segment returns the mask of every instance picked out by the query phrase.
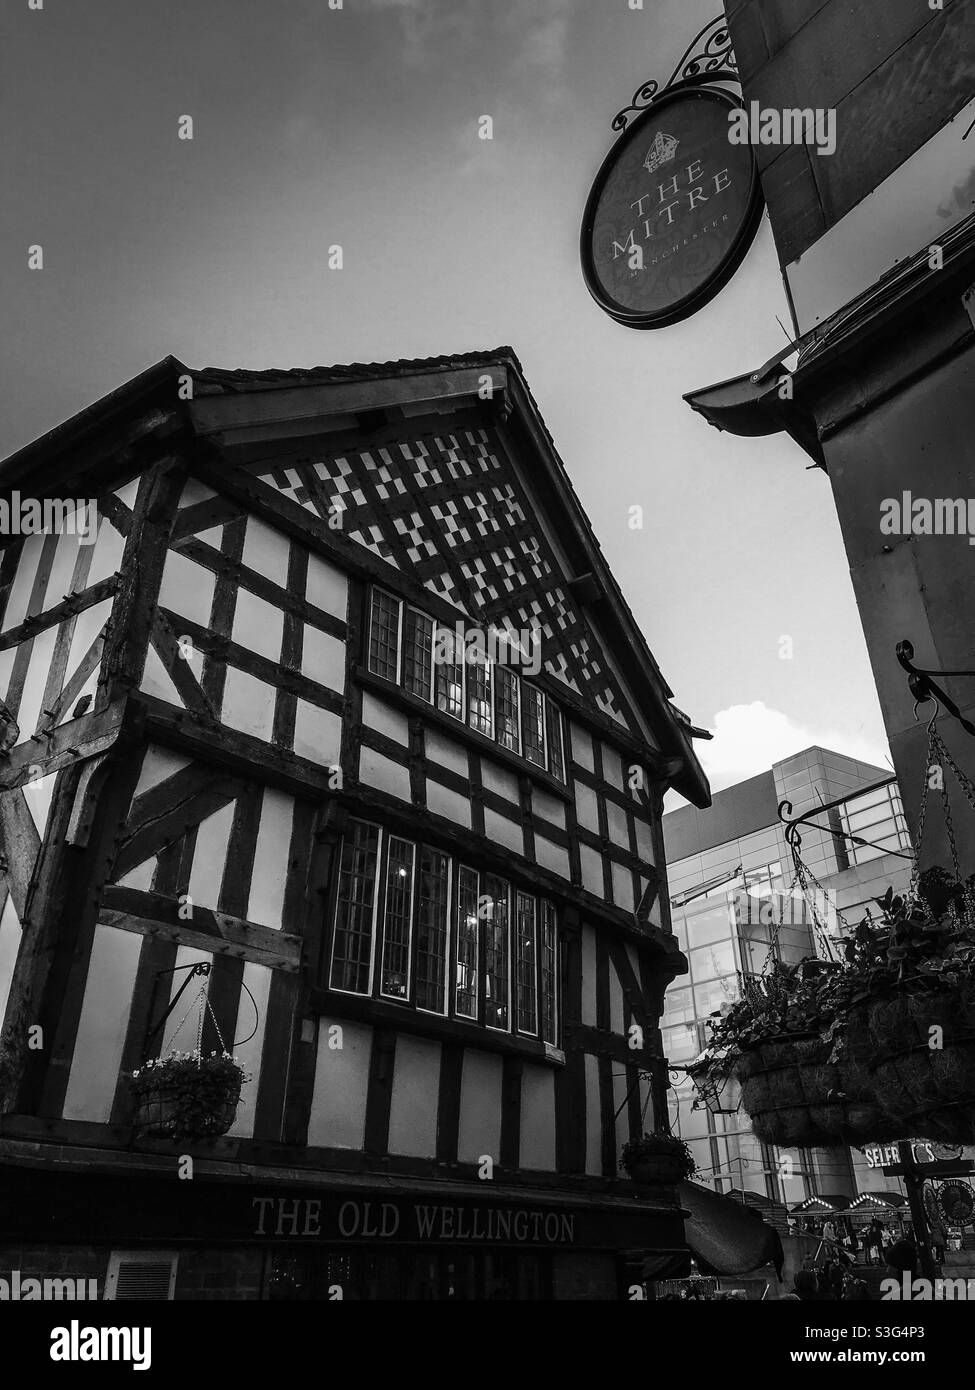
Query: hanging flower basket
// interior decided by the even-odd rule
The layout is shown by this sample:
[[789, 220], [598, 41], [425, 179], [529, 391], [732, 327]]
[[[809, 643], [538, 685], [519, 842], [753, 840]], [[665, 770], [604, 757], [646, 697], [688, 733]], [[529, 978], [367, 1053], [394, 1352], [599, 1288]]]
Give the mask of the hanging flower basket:
[[188, 1053], [173, 1053], [165, 1059], [151, 1060], [132, 1074], [130, 1085], [135, 1104], [134, 1122], [139, 1135], [179, 1140], [216, 1138], [226, 1133], [234, 1123], [240, 1099], [241, 1087], [246, 1078], [236, 1059], [226, 1052], [205, 1057], [196, 1050]]
[[758, 1139], [767, 1144], [787, 1148], [885, 1142], [903, 1134], [880, 1104], [871, 1072], [877, 1055], [868, 1026], [867, 1003], [857, 998], [861, 981], [839, 963], [811, 958], [790, 969], [777, 963], [766, 977], [747, 986], [744, 997], [721, 1019], [713, 1023], [709, 1048], [688, 1072], [699, 1088], [715, 1075], [732, 1075], [740, 1085], [742, 1106]]
[[[789, 970], [777, 963], [768, 971], [777, 938], [773, 934], [762, 978], [745, 986], [744, 996], [712, 1028], [708, 1049], [688, 1071], [705, 1103], [729, 1075], [737, 1078], [755, 1132], [766, 1142], [783, 1146], [883, 1142], [908, 1136], [962, 1144], [975, 1144], [975, 874], [963, 883], [945, 778], [940, 783], [944, 821], [952, 856], [953, 874], [938, 866], [920, 870], [929, 783], [924, 777], [909, 892], [899, 897], [891, 889], [877, 902], [882, 919], [868, 918], [841, 940], [842, 959], [810, 959]], [[949, 769], [975, 811], [975, 784], [959, 767], [938, 732], [936, 715], [929, 724], [925, 768]], [[825, 936], [809, 887], [821, 887], [801, 859], [797, 820], [787, 830], [798, 884], [807, 898], [825, 955], [834, 958], [836, 943]]]
[[919, 877], [915, 895], [906, 899], [889, 892], [877, 902], [883, 913], [881, 921], [865, 920], [842, 942], [844, 961], [809, 960], [790, 970], [776, 964], [769, 975], [748, 987], [743, 998], [714, 1024], [709, 1048], [690, 1071], [696, 1083], [718, 1074], [733, 1075], [741, 1084], [741, 1101], [760, 1140], [783, 1147], [889, 1142], [907, 1135], [955, 1143], [975, 1143], [975, 938], [966, 889], [936, 868]]
[[622, 1148], [619, 1166], [626, 1171], [634, 1183], [640, 1186], [675, 1186], [693, 1175], [696, 1170], [695, 1162], [686, 1144], [678, 1138], [669, 1134], [653, 1133], [627, 1142]]
[[830, 1048], [817, 1035], [796, 1035], [779, 1036], [743, 1053], [736, 1064], [735, 1073], [741, 1086], [742, 1104], [750, 1118], [753, 1131], [762, 1142], [783, 1147], [818, 1146], [836, 1142], [843, 1118], [839, 1068], [829, 1060]]
[[902, 994], [877, 1000], [870, 1010], [870, 1022], [879, 1055], [873, 1074], [877, 1095], [887, 1114], [896, 1122], [901, 1133], [958, 1144], [975, 1144], [975, 988], [968, 986], [922, 994]]
[[879, 929], [867, 933], [861, 925], [848, 945], [848, 966], [870, 983], [866, 1012], [868, 1042], [862, 1043], [848, 1036], [843, 1040], [846, 1051], [866, 1060], [874, 1095], [898, 1138], [907, 1135], [963, 1144], [975, 1142], [975, 933], [966, 904], [966, 889], [937, 867], [920, 875], [916, 897], [907, 899], [888, 893], [877, 903], [885, 913]]
[[812, 958], [790, 969], [776, 963], [764, 978], [749, 983], [742, 998], [720, 1019], [711, 1024], [712, 1034], [708, 1049], [688, 1071], [700, 1091], [722, 1076], [732, 1076], [741, 1086], [741, 1103], [757, 1136], [767, 1144], [785, 1147], [815, 1147], [862, 1140], [864, 1099], [844, 1071], [829, 1033], [840, 967], [837, 963]]

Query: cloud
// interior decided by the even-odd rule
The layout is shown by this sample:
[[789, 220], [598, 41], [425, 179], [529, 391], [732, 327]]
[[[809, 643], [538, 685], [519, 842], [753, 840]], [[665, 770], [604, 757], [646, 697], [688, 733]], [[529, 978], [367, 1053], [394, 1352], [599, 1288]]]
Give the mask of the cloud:
[[695, 747], [714, 790], [729, 786], [770, 769], [772, 764], [813, 746], [819, 746], [887, 769], [890, 765], [889, 752], [885, 747], [853, 733], [825, 726], [807, 727], [796, 723], [784, 712], [770, 708], [762, 700], [747, 704], [735, 705], [716, 712], [712, 726], [713, 742], [698, 742]]
[[496, 74], [503, 87], [515, 79], [558, 84], [567, 62], [570, 19], [580, 0], [523, 0], [497, 8], [483, 4], [485, 0], [365, 0], [368, 9], [379, 14], [388, 14], [399, 26], [402, 45], [401, 57], [408, 65], [442, 72], [463, 57], [478, 52], [486, 56], [493, 50], [504, 55]]
[[367, 0], [367, 8], [381, 13], [388, 12], [398, 23], [403, 46], [400, 55], [407, 65], [415, 67], [438, 67], [471, 47], [475, 39], [482, 10], [481, 0]]

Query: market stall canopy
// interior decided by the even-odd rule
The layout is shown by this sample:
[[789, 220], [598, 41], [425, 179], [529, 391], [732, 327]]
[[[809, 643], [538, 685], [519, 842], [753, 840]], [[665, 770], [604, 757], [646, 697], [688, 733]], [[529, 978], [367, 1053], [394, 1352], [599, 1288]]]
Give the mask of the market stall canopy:
[[838, 1212], [847, 1210], [851, 1205], [852, 1199], [844, 1194], [819, 1194], [807, 1198], [792, 1208], [793, 1213], [816, 1214], [824, 1215], [830, 1212]]
[[749, 1206], [695, 1183], [683, 1181], [678, 1188], [679, 1201], [685, 1210], [685, 1237], [689, 1247], [703, 1269], [726, 1275], [743, 1275], [771, 1263], [780, 1277], [784, 1261], [784, 1253], [778, 1232]]
[[907, 1198], [900, 1193], [884, 1191], [872, 1191], [859, 1194], [850, 1205], [849, 1209], [850, 1213], [858, 1213], [891, 1209], [898, 1209], [907, 1205]]

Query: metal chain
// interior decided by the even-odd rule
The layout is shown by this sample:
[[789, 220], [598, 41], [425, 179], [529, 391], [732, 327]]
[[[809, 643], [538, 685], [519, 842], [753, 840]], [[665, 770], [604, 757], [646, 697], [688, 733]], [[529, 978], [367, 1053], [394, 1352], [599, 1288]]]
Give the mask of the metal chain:
[[933, 723], [929, 728], [929, 736], [921, 799], [916, 833], [913, 848], [913, 863], [908, 888], [908, 897], [911, 902], [917, 904], [920, 900], [926, 916], [930, 918], [931, 913], [926, 903], [921, 900], [919, 890], [920, 868], [920, 851], [923, 840], [929, 788], [930, 784], [928, 770], [932, 764], [932, 757], [936, 747]]
[[[820, 920], [815, 901], [815, 892], [810, 893], [809, 882], [821, 894], [823, 899], [828, 901], [828, 891], [820, 882], [813, 871], [804, 863], [798, 850], [793, 848], [793, 857], [805, 901], [809, 904], [820, 945], [824, 950], [826, 960], [835, 960], [832, 942], [828, 933], [826, 924]], [[835, 908], [837, 921], [847, 933], [851, 928], [840, 910]]]
[[[201, 985], [201, 989], [191, 1002], [183, 1017], [177, 1025], [170, 1037], [170, 1051], [177, 1036], [188, 1018], [191, 1011], [201, 1001], [201, 997], [205, 997], [206, 993], [206, 987]], [[201, 1003], [200, 1015], [202, 1021], [203, 1011], [203, 1007]], [[199, 1035], [198, 1037], [198, 1051], [199, 1049]]]
[[181, 1029], [187, 1020], [194, 1007], [199, 1004], [200, 1008], [197, 1029], [197, 1053], [202, 1059], [203, 1045], [203, 1032], [205, 1016], [208, 1011], [223, 1053], [227, 1052], [226, 1044], [213, 1009], [209, 1001], [208, 988], [204, 984], [192, 1001], [183, 1017], [177, 1025], [170, 1037], [170, 1051]]
[[965, 794], [971, 808], [975, 811], [975, 783], [959, 768], [949, 750], [936, 730], [932, 730], [933, 737], [932, 741], [938, 750], [941, 756], [951, 769], [955, 777]]
[[[228, 1051], [215, 1014], [209, 1001], [208, 992], [206, 998], [206, 1007], [210, 1015], [222, 1052], [225, 1053]], [[202, 1010], [201, 1013], [201, 1026], [200, 1031], [202, 1043]]]
[[[773, 920], [768, 951], [760, 972], [760, 977], [764, 977], [768, 972], [769, 967], [774, 957], [779, 935], [783, 922], [783, 915], [780, 907], [778, 920]], [[795, 873], [786, 895], [790, 897], [798, 881], [798, 874]]]
[[[945, 778], [942, 775], [942, 794], [946, 827], [950, 843], [955, 880], [962, 885], [964, 902], [970, 919], [975, 918], [975, 896], [971, 887], [963, 881], [957, 848], [955, 832], [950, 806], [950, 799]], [[975, 811], [975, 786], [963, 771], [959, 768], [943, 740], [932, 722], [929, 751], [949, 767], [967, 799], [971, 808]]]
[[[942, 772], [940, 790], [945, 825], [955, 881], [961, 884], [965, 909], [970, 920], [975, 920], [975, 890], [962, 880], [956, 833], [951, 808], [949, 791], [944, 773], [946, 768], [950, 770], [966, 798], [971, 808], [975, 812], [975, 785], [957, 764], [936, 728], [937, 716], [928, 725], [928, 740], [920, 806], [914, 845], [912, 869], [908, 889], [908, 898], [912, 905], [920, 909], [927, 920], [933, 920], [933, 913], [927, 901], [920, 892], [920, 855], [923, 847], [931, 769], [936, 766]], [[950, 912], [955, 916], [958, 909], [953, 905]]]

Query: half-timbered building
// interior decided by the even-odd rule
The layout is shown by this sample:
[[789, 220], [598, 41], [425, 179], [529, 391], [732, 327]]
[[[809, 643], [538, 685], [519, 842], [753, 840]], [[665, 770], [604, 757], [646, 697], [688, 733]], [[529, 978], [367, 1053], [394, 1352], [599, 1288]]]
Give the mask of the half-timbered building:
[[[675, 1191], [638, 1192], [618, 1168], [621, 1143], [668, 1120], [658, 1022], [667, 983], [686, 968], [671, 932], [659, 821], [666, 788], [709, 804], [689, 730], [601, 553], [511, 349], [447, 359], [297, 371], [191, 371], [169, 358], [6, 461], [0, 474], [10, 522], [0, 557], [0, 1020], [0, 1268], [96, 1279], [108, 1297], [613, 1298], [677, 1259], [685, 1244]], [[139, 1135], [129, 1079], [147, 1058], [196, 1047], [233, 1050], [248, 1076], [233, 1125], [223, 1137], [190, 1145]], [[30, 530], [30, 499], [62, 507], [56, 528]]]

